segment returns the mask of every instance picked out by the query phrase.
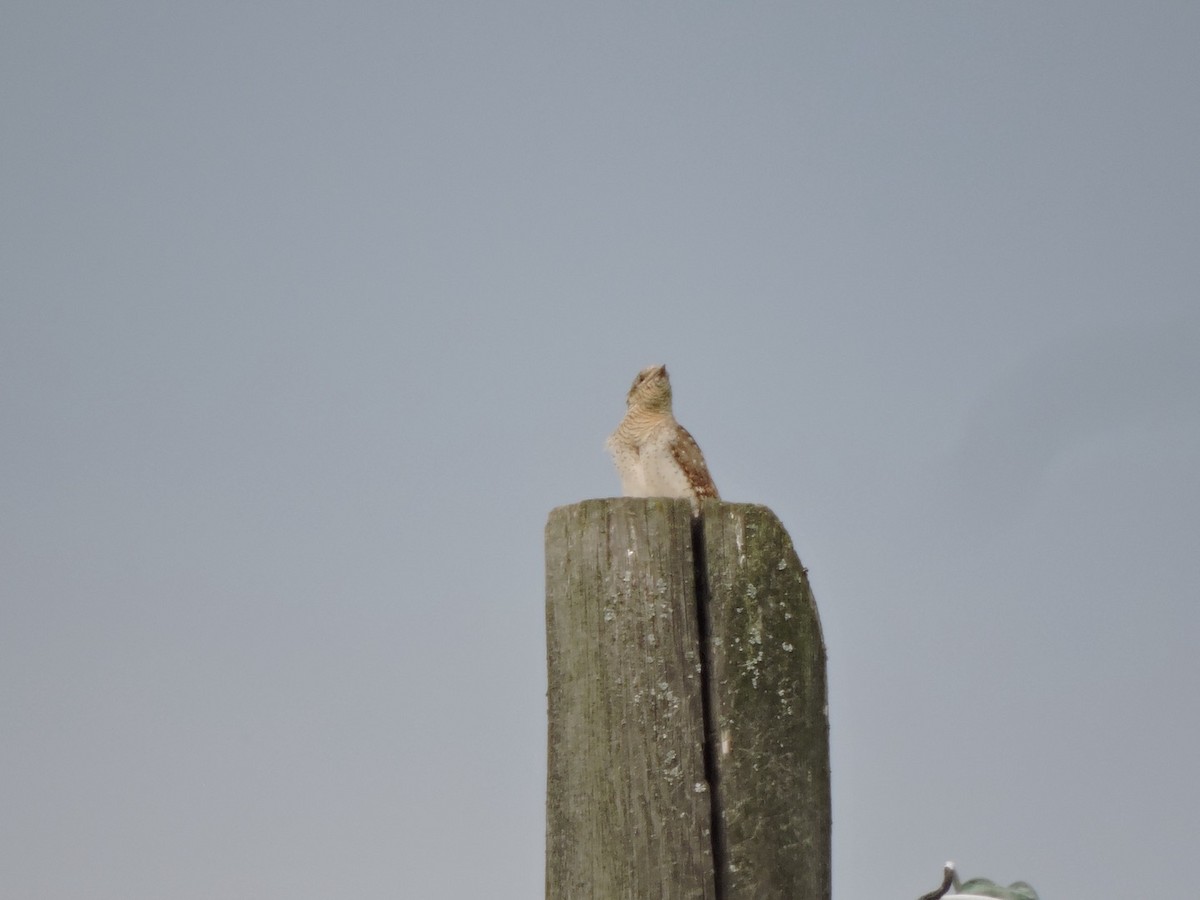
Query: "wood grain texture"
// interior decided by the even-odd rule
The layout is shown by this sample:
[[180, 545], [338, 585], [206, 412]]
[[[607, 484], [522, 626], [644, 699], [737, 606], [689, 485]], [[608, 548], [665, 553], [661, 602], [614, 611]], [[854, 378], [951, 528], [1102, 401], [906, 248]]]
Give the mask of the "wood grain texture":
[[819, 617], [807, 577], [785, 529], [770, 510], [761, 506], [706, 501], [703, 506], [703, 589], [706, 613], [708, 698], [715, 762], [719, 844], [723, 867], [721, 900], [774, 900], [830, 900], [831, 823], [826, 660]]
[[547, 899], [602, 898], [715, 900], [711, 796], [704, 773], [700, 649], [693, 564], [691, 508], [687, 500], [623, 499], [588, 501], [552, 510], [546, 529], [546, 602], [548, 669]]

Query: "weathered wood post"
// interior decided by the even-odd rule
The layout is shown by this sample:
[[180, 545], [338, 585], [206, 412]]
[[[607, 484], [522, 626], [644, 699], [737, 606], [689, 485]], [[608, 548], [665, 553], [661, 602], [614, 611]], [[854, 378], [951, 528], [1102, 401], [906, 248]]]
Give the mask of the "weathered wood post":
[[824, 645], [815, 603], [791, 541], [774, 515], [765, 507], [707, 501], [697, 522], [686, 500], [624, 498], [588, 501], [552, 510], [546, 530], [548, 689], [547, 900], [664, 898], [830, 900], [830, 794]]

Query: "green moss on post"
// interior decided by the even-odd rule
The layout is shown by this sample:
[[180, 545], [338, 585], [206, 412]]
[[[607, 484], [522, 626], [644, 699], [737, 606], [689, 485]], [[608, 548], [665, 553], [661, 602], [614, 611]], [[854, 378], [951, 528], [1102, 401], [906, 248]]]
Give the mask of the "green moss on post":
[[770, 510], [762, 506], [705, 502], [703, 525], [706, 581], [708, 692], [724, 872], [724, 898], [826, 900], [830, 897], [831, 820], [825, 649], [817, 609], [805, 571], [783, 526]]

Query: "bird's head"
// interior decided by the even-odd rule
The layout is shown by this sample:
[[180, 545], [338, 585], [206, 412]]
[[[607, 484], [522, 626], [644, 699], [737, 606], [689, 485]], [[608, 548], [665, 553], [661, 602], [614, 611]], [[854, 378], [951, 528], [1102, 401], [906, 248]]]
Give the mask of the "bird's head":
[[667, 412], [671, 410], [672, 396], [670, 383], [665, 365], [646, 367], [639, 372], [630, 389], [627, 398], [627, 406], [631, 409], [636, 407], [646, 411]]

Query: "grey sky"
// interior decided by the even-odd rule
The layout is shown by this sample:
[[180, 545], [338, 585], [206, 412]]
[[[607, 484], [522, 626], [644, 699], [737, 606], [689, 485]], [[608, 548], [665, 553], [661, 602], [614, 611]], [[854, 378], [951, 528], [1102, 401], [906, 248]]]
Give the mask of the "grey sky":
[[914, 897], [934, 886], [948, 857], [966, 873], [1032, 881], [1045, 900], [1151, 895], [1177, 888], [1200, 848], [1200, 783], [1197, 779], [1200, 501], [1200, 6], [1190, 3], [665, 4], [67, 3], [11, 1], [0, 15], [0, 500], [0, 880], [15, 898], [527, 898], [541, 895], [545, 730], [542, 529], [549, 508], [619, 489], [603, 448], [635, 371], [652, 361], [670, 364], [680, 418], [699, 440], [725, 499], [767, 503], [788, 527], [817, 592], [830, 657], [835, 898]]

